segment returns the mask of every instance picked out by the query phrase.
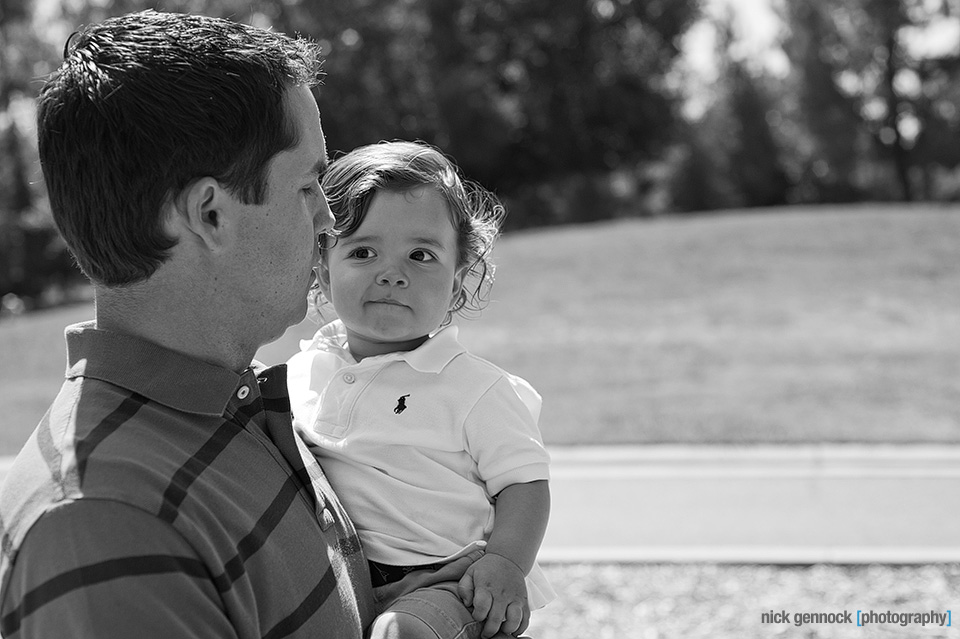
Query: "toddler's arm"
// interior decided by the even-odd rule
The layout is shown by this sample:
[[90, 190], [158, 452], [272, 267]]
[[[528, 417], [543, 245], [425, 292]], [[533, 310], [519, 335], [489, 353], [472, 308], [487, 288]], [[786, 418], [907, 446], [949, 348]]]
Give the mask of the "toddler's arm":
[[483, 557], [470, 566], [459, 583], [460, 596], [468, 607], [472, 605], [474, 619], [486, 620], [481, 637], [491, 637], [501, 630], [506, 634], [521, 633], [527, 626], [530, 614], [524, 579], [533, 566], [546, 528], [550, 506], [549, 484], [545, 479], [528, 483], [509, 485], [498, 494], [495, 506], [495, 523]]

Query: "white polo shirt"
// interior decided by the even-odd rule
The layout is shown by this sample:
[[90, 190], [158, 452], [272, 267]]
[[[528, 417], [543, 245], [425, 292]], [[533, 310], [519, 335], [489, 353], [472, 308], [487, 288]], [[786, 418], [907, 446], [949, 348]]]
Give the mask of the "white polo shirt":
[[525, 381], [466, 351], [457, 338], [457, 327], [446, 327], [413, 351], [374, 356], [357, 363], [346, 347], [346, 332], [338, 320], [319, 329], [313, 340], [301, 342], [301, 351], [288, 362], [288, 381], [296, 428], [314, 452], [357, 529], [368, 559], [391, 565], [415, 565], [431, 563], [454, 554], [472, 542], [488, 538], [494, 524], [494, 496], [510, 484], [549, 479], [548, 458], [537, 424], [542, 400], [535, 390]]

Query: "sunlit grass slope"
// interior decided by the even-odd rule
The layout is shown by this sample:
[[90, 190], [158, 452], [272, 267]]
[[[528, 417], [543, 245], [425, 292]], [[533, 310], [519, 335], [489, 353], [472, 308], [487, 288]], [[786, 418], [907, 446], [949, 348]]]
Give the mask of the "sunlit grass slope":
[[[960, 208], [860, 206], [792, 209], [646, 221], [636, 220], [508, 234], [495, 253], [498, 268], [492, 303], [478, 320], [460, 321], [462, 338], [475, 352], [530, 380], [544, 396], [542, 430], [549, 444], [659, 443], [858, 442], [960, 442]], [[0, 324], [0, 400], [6, 408], [1, 445], [10, 453], [24, 439], [56, 391], [63, 366], [62, 325], [91, 315], [89, 306], [45, 313]], [[317, 327], [308, 320], [259, 352], [266, 363], [282, 362]]]
[[[506, 236], [499, 245], [497, 280], [491, 305], [478, 320], [460, 321], [464, 339], [476, 352], [529, 379], [544, 395], [543, 432], [550, 443], [880, 441], [960, 441], [960, 209], [861, 206], [854, 208], [811, 208], [569, 227]], [[293, 337], [310, 335], [314, 326], [305, 325], [262, 354], [275, 359], [296, 346]]]

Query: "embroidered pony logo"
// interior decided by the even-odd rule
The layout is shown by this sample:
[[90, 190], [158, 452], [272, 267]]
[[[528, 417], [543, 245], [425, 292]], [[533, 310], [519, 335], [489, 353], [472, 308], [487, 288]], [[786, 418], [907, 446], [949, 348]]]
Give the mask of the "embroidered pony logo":
[[395, 413], [398, 414], [402, 413], [407, 407], [405, 403], [405, 399], [411, 395], [407, 394], [398, 398], [398, 403], [394, 410]]

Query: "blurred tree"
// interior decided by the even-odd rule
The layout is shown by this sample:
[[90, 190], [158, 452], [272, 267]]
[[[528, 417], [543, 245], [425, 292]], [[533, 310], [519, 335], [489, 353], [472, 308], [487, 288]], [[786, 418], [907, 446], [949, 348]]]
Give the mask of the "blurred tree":
[[[858, 191], [869, 187], [872, 196], [892, 182], [898, 187], [895, 196], [909, 201], [920, 193], [934, 195], [928, 180], [923, 179], [933, 164], [955, 168], [960, 160], [960, 114], [955, 106], [960, 56], [960, 32], [956, 28], [960, 4], [955, 0], [787, 0], [785, 9], [791, 32], [785, 48], [796, 66], [807, 127], [817, 144], [811, 159], [815, 181], [832, 175], [834, 192], [826, 194], [833, 200], [858, 197]], [[948, 22], [946, 46], [937, 52], [929, 45]], [[882, 172], [869, 169], [880, 160], [889, 166]]]
[[787, 4], [790, 34], [786, 40], [784, 48], [793, 65], [792, 85], [797, 102], [796, 113], [800, 119], [801, 134], [808, 142], [809, 147], [799, 161], [801, 199], [808, 201], [853, 201], [859, 197], [856, 176], [861, 126], [855, 101], [838, 88], [835, 77], [841, 65], [839, 35], [820, 3], [833, 0], [812, 0], [808, 2], [789, 0]]
[[758, 64], [751, 70], [745, 61], [730, 55], [738, 39], [732, 15], [728, 14], [714, 21], [718, 37], [715, 49], [718, 76], [712, 86], [713, 98], [703, 114], [690, 123], [683, 146], [675, 153], [676, 165], [671, 173], [669, 189], [672, 206], [680, 211], [701, 211], [718, 208], [775, 206], [787, 203], [791, 182], [784, 164], [785, 153], [771, 123], [777, 123], [782, 119], [773, 94], [778, 87], [778, 79], [770, 77]]
[[723, 147], [710, 143], [724, 127], [716, 125], [716, 121], [723, 116], [718, 108], [711, 108], [703, 117], [688, 127], [681, 142], [673, 149], [668, 159], [666, 185], [669, 211], [685, 213], [734, 208], [740, 205], [740, 199], [735, 191], [727, 169], [728, 158]]
[[32, 206], [33, 197], [27, 177], [27, 171], [24, 160], [23, 144], [16, 123], [11, 121], [0, 131], [0, 157], [2, 161], [0, 167], [0, 209], [8, 214], [9, 219], [16, 220]]
[[732, 61], [728, 69], [730, 88], [729, 103], [735, 127], [729, 132], [732, 144], [729, 160], [730, 169], [734, 184], [741, 195], [744, 206], [751, 207], [784, 205], [787, 201], [787, 192], [791, 185], [781, 159], [781, 151], [770, 126], [770, 120], [777, 116], [773, 101], [766, 93], [758, 80], [751, 76], [743, 64]]
[[25, 262], [23, 217], [31, 202], [29, 187], [26, 181], [19, 140], [19, 135], [15, 124], [11, 123], [0, 129], [0, 297], [9, 293], [20, 295], [19, 290], [26, 275]]
[[[939, 11], [918, 15], [915, 10], [910, 13], [914, 16], [913, 24], [905, 28], [905, 42], [919, 45], [939, 30], [946, 30], [945, 41], [954, 45], [946, 49], [923, 51], [921, 47], [911, 55], [913, 64], [903, 77], [904, 87], [899, 91], [908, 95], [917, 121], [917, 132], [911, 151], [912, 164], [917, 170], [920, 179], [919, 192], [924, 199], [948, 199], [960, 200], [960, 186], [956, 174], [960, 165], [960, 0], [939, 2]], [[942, 184], [936, 179], [937, 173], [954, 173], [954, 178]], [[915, 83], [911, 83], [913, 73], [917, 74]], [[950, 38], [950, 24], [954, 27]]]
[[56, 235], [51, 219], [35, 206], [38, 196], [29, 178], [35, 153], [22, 131], [29, 109], [24, 108], [29, 102], [35, 76], [39, 69], [36, 62], [44, 57], [46, 49], [32, 27], [33, 4], [20, 0], [0, 0], [0, 298], [10, 293], [23, 299], [28, 308], [37, 305], [40, 297], [46, 289], [51, 274], [47, 266], [65, 250]]
[[19, 75], [14, 68], [17, 64], [16, 51], [12, 45], [17, 41], [13, 34], [18, 30], [18, 26], [24, 23], [30, 12], [27, 3], [23, 0], [0, 0], [0, 112], [5, 112], [9, 104], [9, 97], [18, 84]]
[[326, 49], [325, 69], [332, 80], [317, 91], [329, 147], [334, 153], [383, 139], [421, 139], [435, 144], [455, 157], [467, 175], [494, 189], [512, 205], [511, 227], [603, 219], [620, 214], [638, 191], [644, 164], [655, 162], [678, 139], [679, 93], [670, 75], [683, 33], [698, 17], [700, 0], [288, 0], [93, 0], [45, 0], [41, 26], [32, 0], [0, 0], [0, 221], [3, 231], [0, 285], [11, 287], [11, 271], [40, 276], [46, 271], [30, 261], [35, 256], [63, 266], [63, 246], [56, 237], [43, 192], [36, 159], [35, 132], [15, 125], [9, 105], [31, 102], [40, 84], [36, 80], [56, 68], [65, 37], [74, 29], [122, 13], [148, 8], [215, 15], [316, 38]]
[[594, 201], [612, 168], [635, 165], [660, 153], [674, 137], [678, 101], [665, 80], [679, 51], [678, 38], [698, 14], [699, 0], [428, 0], [337, 2], [333, 0], [292, 0], [284, 3], [276, 18], [278, 28], [289, 30], [294, 26], [326, 43], [329, 53], [325, 66], [332, 80], [320, 90], [321, 109], [330, 147], [342, 150], [383, 139], [418, 138], [436, 144], [455, 157], [468, 175], [525, 204], [541, 198], [543, 184], [565, 190], [558, 201], [539, 211], [554, 210], [546, 219], [529, 209], [529, 219], [521, 220], [515, 210], [512, 222], [518, 224], [596, 219], [613, 215], [616, 207]]

